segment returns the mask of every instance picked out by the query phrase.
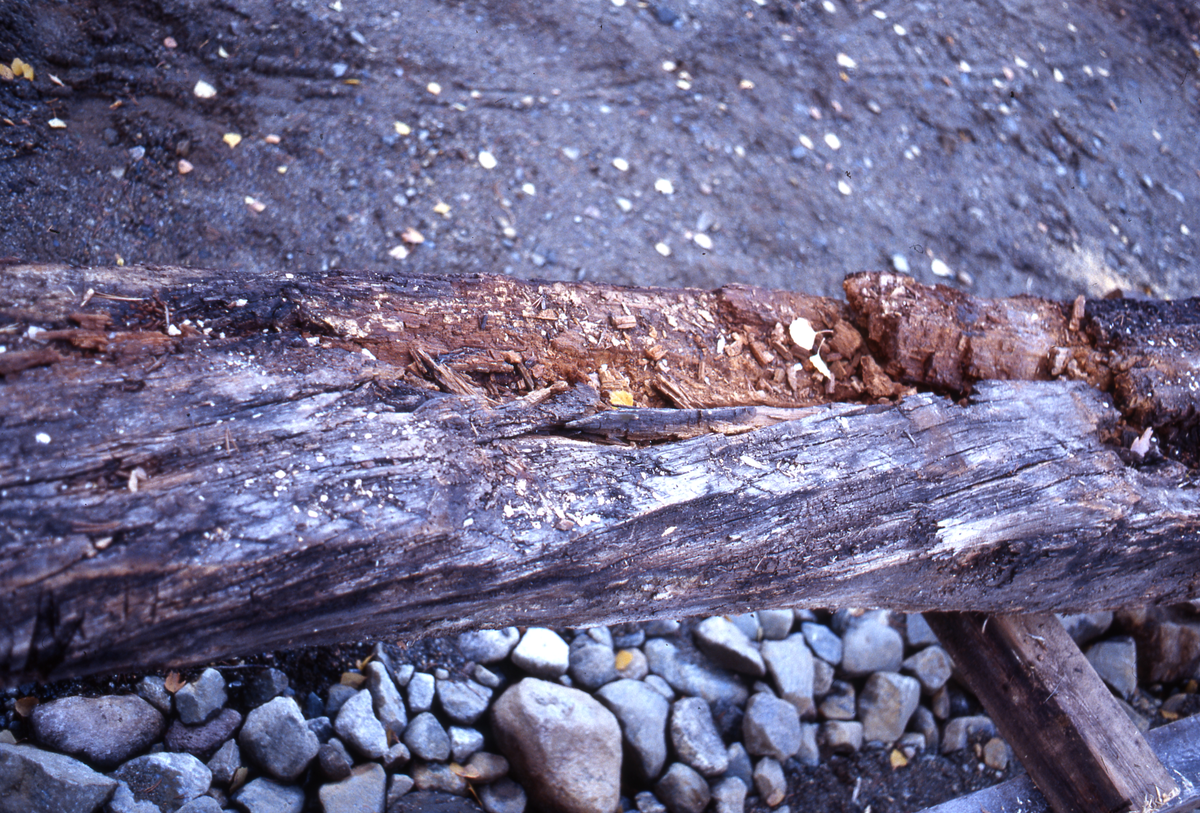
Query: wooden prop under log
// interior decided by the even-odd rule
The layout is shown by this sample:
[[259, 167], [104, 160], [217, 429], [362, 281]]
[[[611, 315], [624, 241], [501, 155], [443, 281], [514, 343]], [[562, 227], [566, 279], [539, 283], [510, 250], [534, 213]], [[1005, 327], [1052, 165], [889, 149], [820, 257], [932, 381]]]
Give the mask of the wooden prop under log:
[[[427, 278], [334, 273], [283, 280], [170, 268], [70, 269], [59, 266], [9, 266], [0, 277], [0, 374], [0, 683], [186, 664], [282, 647], [513, 624], [578, 624], [792, 605], [1012, 612], [1099, 608], [1200, 597], [1200, 513], [1191, 465], [1196, 463], [1197, 302], [982, 300], [887, 273], [848, 277], [848, 302], [734, 286], [715, 291], [626, 289], [491, 277]], [[1164, 445], [1127, 449], [1150, 426]], [[640, 411], [610, 411], [611, 403], [628, 400]]]

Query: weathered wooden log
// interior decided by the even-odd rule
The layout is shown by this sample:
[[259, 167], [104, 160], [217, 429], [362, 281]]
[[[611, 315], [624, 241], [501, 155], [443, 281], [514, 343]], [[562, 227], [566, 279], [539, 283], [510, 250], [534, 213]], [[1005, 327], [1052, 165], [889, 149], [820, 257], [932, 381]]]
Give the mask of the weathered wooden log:
[[[1005, 612], [1101, 608], [1200, 596], [1200, 513], [1187, 466], [1120, 447], [1124, 418], [1103, 386], [1111, 358], [1065, 305], [1028, 299], [1003, 302], [1005, 314], [1023, 313], [1027, 351], [1030, 314], [1057, 313], [1066, 325], [1048, 347], [1067, 347], [1076, 367], [1035, 366], [1040, 382], [979, 383], [985, 358], [1006, 326], [991, 316], [990, 333], [968, 326], [969, 359], [932, 357], [909, 372], [920, 315], [882, 324], [892, 304], [941, 303], [948, 294], [888, 274], [849, 279], [888, 293], [846, 302], [735, 287], [718, 291], [653, 291], [521, 282], [499, 277], [382, 279], [350, 274], [277, 281], [173, 269], [76, 269], [19, 266], [0, 276], [0, 327], [10, 337], [0, 362], [0, 683], [189, 663], [281, 647], [512, 624], [574, 624], [792, 605]], [[1162, 451], [1190, 461], [1194, 412], [1164, 409], [1151, 391], [1145, 416], [1162, 415], [1176, 442]], [[958, 364], [969, 403], [914, 389], [936, 372], [938, 389], [957, 397], [946, 364]], [[815, 345], [799, 347], [790, 333], [797, 319], [812, 329]], [[951, 325], [928, 318], [931, 329], [962, 329], [962, 307]], [[636, 413], [604, 411], [627, 398], [641, 407]], [[1195, 340], [1186, 324], [1169, 335]]]
[[956, 663], [958, 676], [978, 697], [1055, 813], [1082, 813], [1154, 810], [1179, 795], [1180, 788], [1054, 614], [996, 615], [934, 612], [925, 618]]

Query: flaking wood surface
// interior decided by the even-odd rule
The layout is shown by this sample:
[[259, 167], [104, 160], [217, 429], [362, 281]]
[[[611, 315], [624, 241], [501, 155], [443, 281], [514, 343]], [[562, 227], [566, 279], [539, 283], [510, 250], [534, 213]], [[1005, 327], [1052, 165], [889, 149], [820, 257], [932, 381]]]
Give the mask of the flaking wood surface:
[[[872, 295], [845, 303], [768, 290], [647, 291], [481, 277], [381, 279], [352, 274], [276, 281], [175, 269], [75, 269], [19, 266], [0, 275], [0, 374], [0, 591], [0, 682], [189, 663], [288, 646], [521, 623], [576, 624], [785, 605], [886, 607], [999, 612], [1110, 607], [1199, 596], [1198, 506], [1187, 467], [1152, 455], [1136, 466], [1119, 446], [1122, 402], [1087, 383], [1113, 353], [1092, 343], [1089, 318], [1072, 319], [1077, 305], [1013, 299], [1001, 314], [1029, 328], [1028, 309], [1055, 309], [1067, 324], [1050, 342], [1091, 366], [1034, 367], [1035, 382], [977, 383], [981, 353], [905, 366], [921, 339], [912, 330], [914, 301], [935, 308], [953, 293], [887, 274], [850, 277], [906, 303], [908, 319], [872, 338]], [[787, 325], [801, 315], [822, 333], [832, 384], [787, 337]], [[637, 435], [603, 409], [623, 391], [643, 409]], [[915, 389], [944, 363], [960, 366], [960, 392], [943, 370], [936, 387], [970, 403]], [[683, 422], [648, 408], [751, 406], [768, 410], [683, 413]], [[1194, 430], [1194, 411], [1169, 413], [1178, 438]], [[1004, 320], [991, 316], [986, 329], [1004, 333]]]

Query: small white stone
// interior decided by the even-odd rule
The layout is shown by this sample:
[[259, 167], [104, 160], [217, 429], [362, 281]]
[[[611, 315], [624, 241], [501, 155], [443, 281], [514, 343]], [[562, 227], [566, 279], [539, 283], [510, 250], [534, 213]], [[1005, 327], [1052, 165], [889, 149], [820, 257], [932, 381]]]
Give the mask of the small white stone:
[[194, 87], [193, 91], [195, 96], [202, 99], [214, 98], [217, 92], [214, 86], [203, 80], [199, 80]]
[[939, 259], [934, 259], [931, 264], [931, 270], [934, 275], [941, 277], [952, 277], [953, 273], [946, 263]]
[[497, 165], [497, 161], [493, 154], [488, 151], [481, 151], [478, 155], [478, 161], [481, 167], [489, 170], [494, 169]]
[[666, 243], [662, 242], [658, 242], [655, 246], [655, 250], [661, 255], [665, 257], [670, 256], [671, 252], [670, 247]]
[[533, 183], [528, 183], [523, 184], [521, 188], [524, 194], [531, 197], [536, 195], [536, 189]]
[[1065, 81], [1065, 77], [1063, 73], [1056, 67], [1053, 71], [1053, 76], [1056, 82], [1061, 83]]
[[836, 59], [838, 65], [848, 69], [852, 69], [857, 67], [856, 61], [845, 53], [838, 53]]
[[841, 142], [837, 135], [833, 133], [827, 133], [824, 138], [825, 143], [832, 149], [836, 151], [841, 148]]
[[622, 197], [618, 197], [616, 200], [617, 205], [622, 211], [627, 213], [631, 211], [633, 207], [632, 202], [626, 198]]
[[906, 274], [911, 270], [907, 259], [902, 253], [896, 253], [891, 256], [891, 260], [894, 270], [899, 273]]
[[617, 157], [612, 160], [612, 165], [618, 170], [622, 172], [627, 172], [630, 166], [627, 160], [623, 158]]
[[51, 438], [46, 432], [37, 433], [35, 437], [36, 441], [42, 444], [48, 444], [51, 442]]
[[667, 179], [661, 178], [656, 181], [654, 186], [657, 191], [665, 195], [669, 195], [673, 194], [674, 190], [672, 182]]
[[841, 194], [845, 196], [849, 196], [851, 194], [852, 190], [850, 186], [847, 182], [843, 180], [839, 180], [838, 185], [838, 189]]
[[707, 234], [701, 233], [696, 233], [693, 237], [694, 242], [702, 248], [710, 251], [713, 247], [713, 243], [711, 239]]
[[906, 36], [907, 32], [904, 26], [897, 23], [893, 25], [894, 32], [899, 36]]

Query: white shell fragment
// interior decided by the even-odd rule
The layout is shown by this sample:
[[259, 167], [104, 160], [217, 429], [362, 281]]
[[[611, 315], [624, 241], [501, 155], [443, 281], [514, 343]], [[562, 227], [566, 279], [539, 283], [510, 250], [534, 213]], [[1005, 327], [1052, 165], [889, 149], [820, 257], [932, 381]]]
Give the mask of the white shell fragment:
[[203, 99], [207, 99], [215, 97], [217, 92], [214, 86], [203, 80], [199, 80], [194, 87], [193, 92], [196, 97]]
[[946, 263], [939, 259], [934, 259], [931, 264], [931, 270], [934, 275], [941, 277], [952, 277], [953, 273]]
[[828, 133], [824, 136], [824, 140], [830, 149], [836, 150], [840, 149], [841, 145], [839, 137], [833, 133]]
[[478, 162], [482, 168], [490, 170], [495, 168], [497, 165], [497, 161], [493, 154], [488, 151], [480, 151], [478, 155]]
[[848, 69], [853, 69], [857, 67], [856, 61], [845, 53], [838, 53], [836, 59], [838, 65]]
[[48, 122], [48, 126], [53, 129], [65, 129], [67, 126], [65, 122], [61, 119], [56, 117], [49, 120]]
[[43, 444], [48, 444], [51, 442], [51, 438], [46, 432], [40, 432], [35, 435], [36, 442]]
[[816, 370], [829, 381], [834, 381], [833, 374], [818, 353], [815, 353], [809, 357], [809, 360]]
[[668, 179], [661, 178], [655, 181], [655, 190], [665, 195], [670, 195], [674, 193], [674, 188], [672, 182]]
[[1150, 451], [1151, 439], [1153, 435], [1153, 427], [1147, 427], [1143, 433], [1131, 444], [1131, 452], [1139, 458], [1144, 458], [1146, 454]]
[[665, 257], [670, 256], [671, 252], [670, 246], [663, 242], [658, 242], [655, 246], [655, 250], [661, 255]]
[[703, 249], [710, 250], [713, 248], [713, 241], [706, 233], [696, 233], [693, 237], [694, 242]]
[[806, 351], [811, 351], [815, 345], [818, 334], [814, 331], [810, 322], [806, 319], [802, 317], [798, 317], [789, 324], [789, 334], [795, 344]]

